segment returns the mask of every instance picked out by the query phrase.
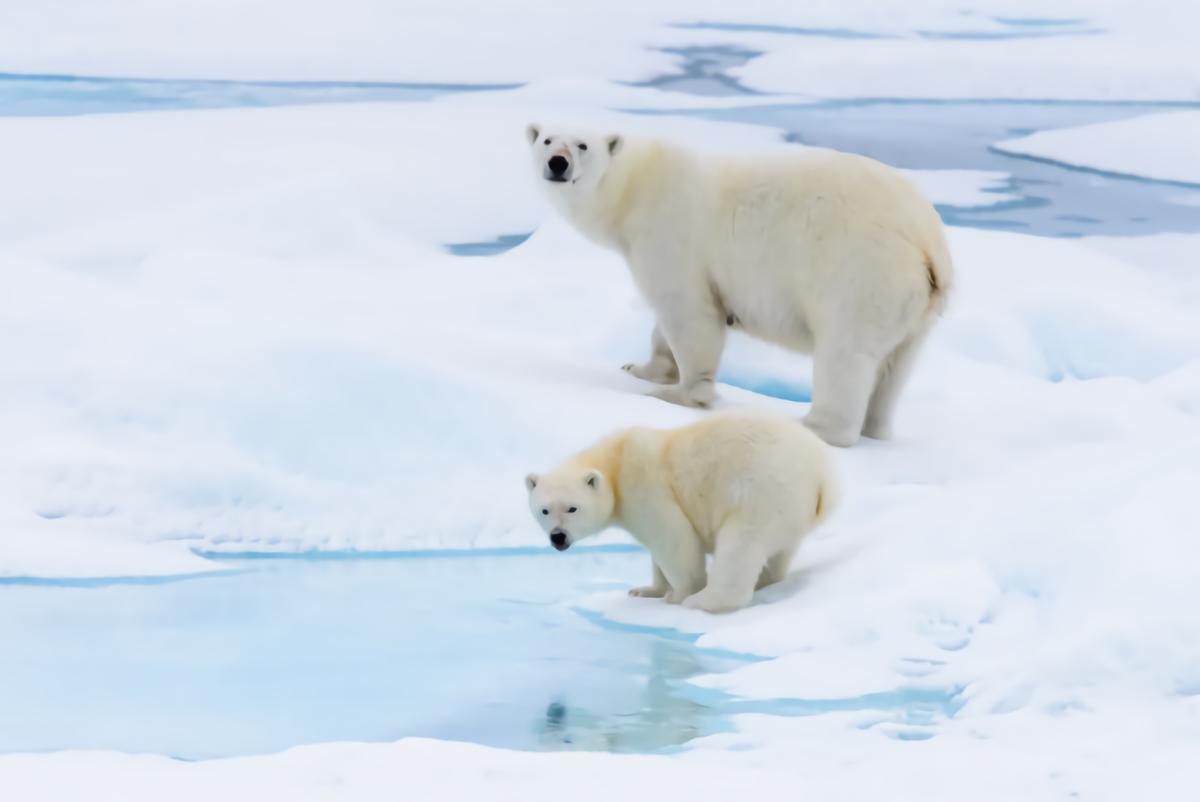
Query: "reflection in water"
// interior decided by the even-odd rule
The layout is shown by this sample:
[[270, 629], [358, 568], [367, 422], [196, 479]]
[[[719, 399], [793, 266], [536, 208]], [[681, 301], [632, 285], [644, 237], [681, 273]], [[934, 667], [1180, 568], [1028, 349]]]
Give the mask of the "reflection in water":
[[684, 743], [696, 736], [721, 731], [721, 712], [679, 692], [680, 682], [706, 671], [693, 648], [677, 642], [654, 640], [649, 643], [649, 668], [639, 707], [625, 711], [610, 711], [604, 716], [582, 705], [573, 707], [567, 694], [548, 703], [537, 730], [539, 746], [544, 749], [572, 749], [619, 752], [644, 752]]

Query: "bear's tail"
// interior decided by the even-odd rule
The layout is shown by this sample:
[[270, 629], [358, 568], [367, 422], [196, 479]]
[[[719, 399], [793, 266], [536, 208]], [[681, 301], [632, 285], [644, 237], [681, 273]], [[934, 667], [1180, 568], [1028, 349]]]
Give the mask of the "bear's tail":
[[954, 267], [943, 229], [939, 224], [930, 246], [924, 250], [926, 274], [931, 299], [925, 316], [930, 320], [943, 312], [954, 283]]
[[832, 477], [828, 475], [818, 483], [813, 521], [814, 526], [821, 524], [836, 510], [840, 503], [840, 489], [837, 482]]

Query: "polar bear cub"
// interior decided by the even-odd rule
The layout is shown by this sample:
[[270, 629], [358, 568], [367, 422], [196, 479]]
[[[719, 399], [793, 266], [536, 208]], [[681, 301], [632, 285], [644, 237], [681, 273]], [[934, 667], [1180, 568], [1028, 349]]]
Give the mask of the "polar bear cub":
[[[530, 510], [558, 551], [609, 526], [623, 527], [649, 550], [653, 565], [653, 584], [629, 591], [634, 596], [665, 597], [666, 601], [715, 613], [739, 609], [749, 603], [754, 590], [782, 580], [802, 537], [824, 520], [834, 507], [837, 490], [830, 458], [824, 443], [800, 423], [776, 417], [744, 414], [716, 416], [672, 431], [635, 427], [608, 437], [546, 473], [526, 476]], [[706, 571], [706, 554], [714, 554], [711, 570]]]
[[926, 198], [898, 171], [861, 156], [816, 148], [737, 158], [698, 154], [667, 142], [531, 126], [526, 130], [536, 173], [554, 206], [586, 237], [621, 254], [656, 317], [648, 362], [624, 366], [633, 376], [664, 385], [655, 395], [687, 406], [706, 406], [715, 399], [714, 381], [729, 327], [814, 357], [813, 404], [805, 422], [831, 445], [850, 446], [862, 436], [888, 438], [896, 403], [923, 340], [944, 304], [954, 275], [940, 217]]

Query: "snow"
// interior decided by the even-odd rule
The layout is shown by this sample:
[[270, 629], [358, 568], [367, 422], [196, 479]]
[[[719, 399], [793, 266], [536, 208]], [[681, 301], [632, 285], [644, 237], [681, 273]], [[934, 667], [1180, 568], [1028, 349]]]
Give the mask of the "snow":
[[[926, 800], [1075, 798], [1113, 802], [1141, 797], [1172, 799], [1195, 782], [1194, 744], [1187, 741], [1187, 716], [1167, 717], [1162, 709], [1128, 700], [1108, 711], [1112, 728], [1096, 729], [1087, 714], [1035, 715], [1020, 712], [998, 717], [988, 731], [969, 724], [933, 741], [906, 741], [854, 726], [853, 715], [839, 714], [797, 719], [745, 715], [740, 722], [743, 732], [708, 738], [697, 750], [673, 757], [574, 753], [531, 753], [490, 749], [468, 744], [411, 739], [385, 745], [338, 743], [296, 748], [273, 756], [186, 762], [155, 756], [96, 751], [0, 756], [0, 776], [28, 802], [53, 802], [85, 796], [98, 802], [144, 802], [165, 798], [196, 802], [220, 799], [242, 802], [284, 797], [302, 802], [334, 798], [351, 802], [375, 800], [397, 789], [407, 798], [438, 800], [494, 799], [498, 802], [559, 799], [568, 788], [571, 798], [585, 802], [644, 797], [650, 790], [665, 789], [687, 799], [718, 802], [744, 795], [748, 782], [767, 793], [802, 791], [818, 799], [869, 799]], [[1192, 699], [1178, 706], [1190, 710], [1192, 737], [1198, 711]]]
[[[0, 198], [2, 270], [22, 287], [0, 300], [5, 349], [0, 372], [11, 391], [0, 403], [5, 532], [0, 555], [4, 575], [89, 576], [212, 570], [191, 551], [456, 548], [542, 543], [526, 509], [520, 478], [621, 425], [675, 425], [701, 415], [656, 401], [616, 366], [644, 350], [651, 320], [620, 263], [550, 217], [527, 173], [522, 127], [548, 109], [461, 97], [431, 104], [334, 106], [0, 121], [0, 152], [22, 153]], [[698, 633], [700, 645], [774, 658], [695, 683], [769, 706], [777, 698], [836, 704], [843, 711], [780, 721], [749, 708], [731, 735], [709, 737], [676, 758], [545, 757], [410, 740], [392, 746], [332, 745], [251, 760], [183, 765], [155, 758], [88, 753], [0, 758], [5, 783], [51, 798], [65, 787], [98, 787], [138, 766], [121, 798], [158, 798], [167, 788], [228, 795], [239, 781], [313, 795], [312, 783], [342, 779], [364, 796], [384, 781], [363, 761], [408, 766], [414, 787], [437, 782], [449, 799], [484, 782], [500, 799], [526, 788], [528, 772], [562, 780], [565, 772], [603, 772], [607, 791], [671, 777], [711, 799], [724, 787], [718, 777], [812, 742], [836, 756], [796, 766], [781, 760], [772, 781], [818, 789], [844, 782], [848, 799], [921, 776], [914, 769], [965, 760], [974, 770], [948, 777], [942, 799], [1040, 737], [1078, 740], [1011, 770], [1044, 798], [1060, 783], [1103, 798], [1138, 768], [1166, 777], [1200, 732], [1195, 696], [1200, 649], [1191, 613], [1200, 602], [1191, 491], [1200, 481], [1200, 325], [1193, 314], [1192, 237], [1092, 243], [952, 229], [960, 286], [902, 406], [898, 440], [836, 453], [847, 487], [845, 508], [801, 550], [795, 574], [742, 613], [717, 618], [615, 593], [579, 601], [610, 619]], [[726, 124], [598, 114], [620, 130], [662, 130], [716, 147], [783, 148], [771, 132]], [[807, 387], [808, 360], [738, 339], [728, 369], [743, 386], [776, 380]], [[451, 257], [441, 244], [531, 230], [533, 237], [489, 260]], [[926, 693], [956, 707], [914, 722], [869, 700]], [[799, 416], [806, 406], [723, 386], [723, 407], [762, 406]], [[1146, 714], [1162, 727], [1147, 743], [1133, 739]], [[952, 175], [955, 191], [1001, 177]], [[872, 776], [837, 780], [859, 763], [869, 753]], [[1130, 755], [1122, 767], [1094, 757], [1101, 747]], [[326, 768], [292, 777], [291, 760]]]
[[1003, 153], [1029, 156], [1078, 167], [1124, 175], [1200, 186], [1200, 161], [1197, 144], [1200, 140], [1200, 111], [1175, 111], [1141, 116], [1111, 122], [1038, 132], [1027, 136], [998, 143], [993, 147]]
[[[1125, 100], [1129, 99], [1194, 101], [1200, 91], [1200, 64], [1192, 56], [1186, 40], [1151, 42], [1089, 36], [1067, 40], [1051, 37], [992, 42], [954, 39], [825, 40], [805, 41], [803, 47], [779, 48], [729, 72], [749, 87], [764, 92], [786, 91], [826, 98], [876, 97], [880, 98]], [[1072, 61], [1069, 70], [1060, 66], [1066, 53]]]
[[[819, 97], [1196, 99], [1200, 82], [1191, 3], [1064, 0], [1053, 9], [1069, 32], [991, 39], [1035, 26], [1002, 21], [1048, 13], [1036, 0], [893, 4], [871, 16], [864, 1], [739, 6], [620, 2], [589, 9], [529, 3], [294, 3], [283, 17], [274, 2], [218, 2], [153, 5], [69, 0], [10, 9], [0, 33], [0, 70], [164, 76], [533, 83], [516, 91], [460, 94], [421, 104], [373, 104], [0, 120], [0, 342], [0, 578], [172, 575], [218, 569], [198, 551], [394, 550], [543, 544], [526, 508], [521, 478], [622, 425], [677, 425], [702, 415], [658, 402], [616, 366], [644, 353], [652, 320], [621, 264], [552, 218], [528, 175], [524, 124], [565, 118], [740, 150], [786, 147], [773, 129], [596, 110], [745, 104], [746, 98], [698, 99], [594, 80], [641, 81], [672, 70], [677, 59], [655, 47], [722, 42], [764, 51], [734, 73], [750, 88]], [[1200, 591], [1194, 498], [1200, 479], [1200, 298], [1194, 234], [1063, 240], [954, 228], [958, 287], [901, 406], [897, 440], [836, 452], [846, 487], [844, 508], [801, 549], [792, 577], [737, 614], [716, 618], [610, 592], [577, 600], [609, 620], [692, 632], [700, 645], [771, 658], [694, 682], [696, 693], [734, 693], [746, 703], [733, 732], [700, 739], [676, 755], [532, 754], [412, 738], [389, 744], [324, 744], [261, 757], [188, 763], [155, 756], [95, 752], [0, 756], [0, 785], [23, 799], [376, 799], [392, 788], [421, 799], [639, 798], [655, 787], [697, 799], [728, 799], [753, 784], [821, 799], [1168, 799], [1197, 784], [1200, 731]], [[1195, 150], [1183, 149], [1197, 112], [1175, 112], [1025, 138], [1001, 146], [1100, 170], [1195, 183]], [[812, 373], [807, 359], [735, 336], [722, 374], [722, 407], [757, 406], [799, 416], [807, 405], [745, 390], [766, 386], [803, 399]], [[917, 170], [912, 176], [937, 203], [973, 207], [1008, 200], [1004, 173]], [[444, 246], [535, 232], [514, 250], [485, 260], [452, 256]], [[878, 33], [879, 40], [763, 31], [755, 23]], [[917, 719], [879, 700], [907, 693], [942, 701]], [[775, 715], [791, 701], [837, 707], [821, 715]], [[743, 22], [750, 30], [667, 28], [686, 21]]]
[[[162, 6], [129, 0], [63, 0], [53, 3], [26, 3], [7, 9], [0, 33], [0, 72], [274, 80], [324, 80], [510, 84], [554, 76], [599, 76], [618, 81], [642, 81], [673, 71], [677, 58], [663, 47], [718, 43], [766, 53], [736, 72], [753, 89], [829, 97], [1010, 97], [1195, 99], [1200, 88], [1200, 64], [1192, 56], [1196, 7], [1180, 0], [1058, 0], [1051, 11], [1039, 0], [934, 0], [879, 5], [878, 0], [818, 0], [801, 4], [770, 0], [730, 5], [717, 2], [614, 0], [601, 4], [551, 4], [522, 0], [480, 4], [474, 0], [412, 0], [399, 5], [372, 0], [300, 0], [281, 8], [275, 0], [183, 0]], [[763, 32], [762, 25], [793, 29], [792, 33]], [[673, 27], [697, 23], [717, 24], [717, 28]]]
[[[21, 276], [23, 292], [5, 297], [0, 325], [7, 340], [41, 345], [4, 352], [0, 373], [15, 388], [0, 423], [16, 447], [0, 458], [15, 495], [6, 505], [14, 534], [0, 545], [0, 574], [102, 575], [195, 569], [191, 548], [248, 550], [444, 548], [540, 544], [515, 487], [534, 463], [546, 464], [588, 437], [574, 432], [567, 409], [592, 405], [594, 393], [613, 395], [607, 426], [645, 415], [664, 423], [679, 419], [672, 409], [638, 395], [639, 385], [611, 368], [644, 350], [650, 321], [617, 259], [589, 247], [555, 221], [511, 254], [484, 262], [450, 257], [441, 244], [536, 229], [548, 216], [527, 171], [523, 125], [548, 109], [479, 99], [430, 104], [376, 104], [0, 120], [0, 149], [25, 156], [11, 163], [0, 203], [0, 246], [5, 269]], [[626, 130], [663, 131], [713, 147], [785, 148], [768, 129], [650, 117], [593, 116]], [[77, 527], [124, 533], [126, 543], [153, 543], [155, 555], [177, 549], [170, 565], [138, 566], [132, 545], [56, 563], [54, 532]], [[807, 362], [748, 340], [734, 343], [729, 375], [741, 384], [804, 378]], [[995, 176], [959, 170], [914, 173], [941, 200], [972, 196]], [[465, 485], [489, 496], [465, 516], [455, 498]], [[543, 310], [528, 303], [549, 293], [558, 300]], [[598, 331], [574, 326], [581, 319], [597, 321]], [[509, 410], [498, 427], [491, 409]], [[605, 276], [599, 292], [587, 276]], [[414, 511], [413, 496], [430, 502]]]

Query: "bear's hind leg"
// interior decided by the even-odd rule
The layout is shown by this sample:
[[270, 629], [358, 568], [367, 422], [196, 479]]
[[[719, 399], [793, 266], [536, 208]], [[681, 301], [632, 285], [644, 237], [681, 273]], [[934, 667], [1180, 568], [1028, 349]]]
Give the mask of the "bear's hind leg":
[[711, 613], [729, 612], [746, 606], [751, 600], [756, 584], [767, 562], [767, 547], [762, 543], [761, 533], [752, 532], [750, 527], [738, 521], [730, 521], [717, 533], [713, 560], [705, 588], [682, 601], [685, 607], [704, 610]]
[[624, 365], [622, 369], [641, 379], [660, 384], [674, 384], [678, 382], [679, 376], [679, 370], [673, 353], [660, 327], [656, 324], [653, 330], [651, 338], [651, 356], [649, 360], [642, 364], [631, 363]]
[[841, 447], [853, 446], [858, 441], [863, 428], [868, 406], [878, 373], [880, 360], [869, 355], [844, 349], [823, 347], [818, 343], [814, 358], [813, 405], [803, 422], [828, 444]]
[[787, 576], [798, 542], [776, 553], [767, 559], [766, 565], [761, 572], [755, 588], [757, 590], [782, 581]]
[[892, 431], [892, 421], [899, 396], [910, 376], [918, 354], [927, 334], [927, 328], [912, 335], [898, 346], [880, 366], [875, 387], [871, 395], [865, 420], [862, 430], [862, 435], [875, 439], [889, 439]]

